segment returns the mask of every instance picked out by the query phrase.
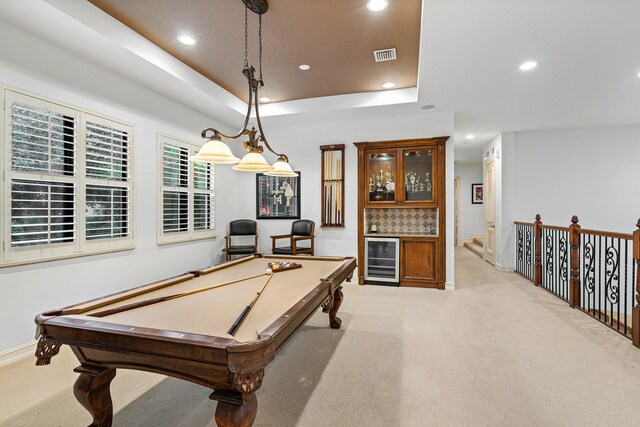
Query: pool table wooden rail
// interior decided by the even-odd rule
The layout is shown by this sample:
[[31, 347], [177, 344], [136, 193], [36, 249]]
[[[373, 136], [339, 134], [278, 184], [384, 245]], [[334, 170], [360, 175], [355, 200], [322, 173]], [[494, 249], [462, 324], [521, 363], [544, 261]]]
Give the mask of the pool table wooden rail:
[[[332, 258], [346, 261], [329, 276], [321, 279], [311, 291], [259, 334], [255, 341], [241, 342], [230, 338], [117, 324], [81, 315], [92, 310], [186, 280], [236, 265], [262, 255], [255, 255], [128, 290], [95, 300], [40, 314], [35, 319], [40, 335], [36, 353], [38, 365], [46, 365], [59, 351], [61, 345], [69, 345], [81, 364], [75, 371], [80, 374], [74, 387], [76, 399], [93, 415], [93, 426], [111, 426], [112, 408], [109, 386], [117, 368], [132, 369], [158, 373], [192, 382], [213, 389], [210, 398], [218, 401], [215, 418], [218, 426], [251, 426], [258, 410], [255, 392], [261, 386], [265, 368], [274, 358], [276, 353], [321, 305], [328, 314], [331, 328], [340, 328], [341, 320], [336, 316], [342, 300], [342, 282], [351, 278], [356, 267], [355, 258]], [[305, 260], [322, 258], [304, 257]], [[68, 317], [69, 313], [80, 316]]]

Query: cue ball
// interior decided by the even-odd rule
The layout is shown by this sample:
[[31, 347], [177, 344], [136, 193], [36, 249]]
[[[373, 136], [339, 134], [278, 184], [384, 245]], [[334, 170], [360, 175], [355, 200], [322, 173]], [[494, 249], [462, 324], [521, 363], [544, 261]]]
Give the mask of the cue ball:
[[272, 274], [272, 270], [270, 269], [266, 269], [266, 272], [264, 272], [268, 275]]

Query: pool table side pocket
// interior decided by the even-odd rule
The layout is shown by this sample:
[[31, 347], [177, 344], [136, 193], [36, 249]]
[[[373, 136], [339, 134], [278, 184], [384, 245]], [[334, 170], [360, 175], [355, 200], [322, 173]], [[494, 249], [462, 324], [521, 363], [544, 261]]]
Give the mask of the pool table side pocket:
[[321, 279], [319, 284], [300, 301], [268, 327], [259, 335], [262, 337], [273, 336], [275, 348], [277, 352], [299, 328], [304, 325], [309, 318], [322, 306], [324, 311], [326, 306], [330, 316], [330, 325], [336, 329], [340, 327], [340, 321], [336, 316], [337, 312], [342, 300], [341, 284], [352, 276], [356, 266], [355, 258], [349, 257], [345, 263], [337, 270], [327, 278]]

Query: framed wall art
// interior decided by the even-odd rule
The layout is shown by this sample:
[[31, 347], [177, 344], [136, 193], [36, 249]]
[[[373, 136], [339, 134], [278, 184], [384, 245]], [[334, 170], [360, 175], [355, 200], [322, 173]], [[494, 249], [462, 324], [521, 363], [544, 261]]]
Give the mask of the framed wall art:
[[300, 219], [300, 185], [301, 179], [300, 172], [296, 171], [298, 177], [281, 177], [269, 176], [262, 174], [256, 174], [256, 219]]
[[475, 183], [477, 184], [472, 184], [471, 195], [472, 198], [471, 203], [474, 204], [482, 204], [483, 202], [483, 184], [481, 183]]

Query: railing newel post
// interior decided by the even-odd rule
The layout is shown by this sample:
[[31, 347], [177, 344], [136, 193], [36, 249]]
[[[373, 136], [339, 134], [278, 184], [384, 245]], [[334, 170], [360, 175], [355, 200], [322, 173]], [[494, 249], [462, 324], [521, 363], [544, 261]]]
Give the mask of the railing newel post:
[[633, 345], [640, 348], [640, 219], [638, 219], [636, 226], [637, 227], [633, 234], [633, 257], [636, 265], [631, 268], [636, 268], [636, 280], [635, 287], [636, 293], [634, 306], [632, 309], [632, 337]]
[[535, 265], [534, 276], [534, 282], [535, 286], [541, 286], [542, 282], [542, 258], [541, 249], [542, 227], [542, 223], [540, 214], [537, 214], [535, 218], [534, 227], [534, 239], [535, 243], [534, 248]]
[[579, 220], [575, 214], [571, 220], [571, 224], [569, 228], [569, 236], [571, 252], [570, 279], [570, 294], [569, 303], [572, 308], [579, 307], [580, 305], [580, 276], [579, 269], [580, 261], [579, 257], [580, 239], [580, 232], [581, 226], [578, 224]]

